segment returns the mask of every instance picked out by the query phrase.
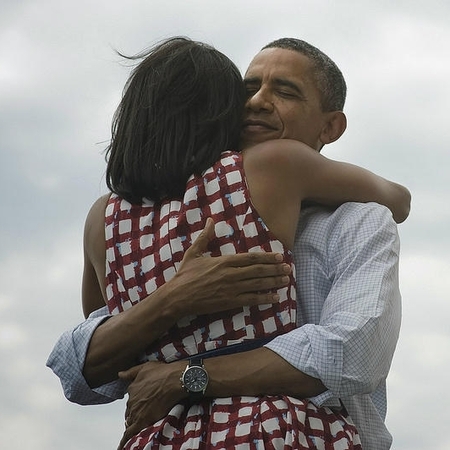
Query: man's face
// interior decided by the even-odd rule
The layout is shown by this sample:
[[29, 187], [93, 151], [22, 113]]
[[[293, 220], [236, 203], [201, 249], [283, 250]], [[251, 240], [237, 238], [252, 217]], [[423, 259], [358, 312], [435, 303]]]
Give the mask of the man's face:
[[269, 48], [258, 53], [250, 64], [244, 79], [248, 96], [245, 108], [243, 130], [241, 136], [241, 143], [243, 148], [271, 139], [281, 138], [298, 140], [307, 144], [317, 150], [321, 149], [320, 134], [326, 122], [327, 114], [322, 112], [319, 91], [316, 86], [313, 78], [310, 60], [301, 53], [290, 50], [275, 48]]

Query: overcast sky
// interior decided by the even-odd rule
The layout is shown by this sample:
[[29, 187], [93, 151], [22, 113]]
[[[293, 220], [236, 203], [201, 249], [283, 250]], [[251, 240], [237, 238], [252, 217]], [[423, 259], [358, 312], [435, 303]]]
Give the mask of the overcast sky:
[[0, 0], [0, 180], [1, 186], [0, 265], [0, 448], [44, 450], [90, 450], [115, 449], [123, 430], [124, 402], [104, 406], [82, 407], [65, 401], [58, 380], [44, 364], [58, 335], [82, 320], [80, 285], [82, 266], [82, 234], [85, 217], [93, 201], [105, 192], [103, 151], [110, 136], [111, 118], [130, 70], [121, 64], [113, 49], [133, 54], [161, 39], [174, 35], [185, 35], [212, 44], [232, 58], [244, 72], [251, 58], [264, 44], [278, 37], [290, 36], [304, 39], [324, 50], [343, 70], [349, 89], [346, 111], [349, 123], [346, 135], [323, 151], [332, 158], [354, 162], [408, 186], [414, 196], [410, 218], [399, 227], [402, 244], [401, 267], [401, 288], [403, 296], [403, 326], [389, 381], [388, 425], [394, 436], [394, 450], [450, 450], [449, 420], [450, 330], [450, 247], [449, 228], [450, 116], [450, 4], [447, 0], [373, 1], [279, 0], [275, 2], [240, 0], [215, 1], [211, 0], [107, 0], [67, 2], [59, 0]]

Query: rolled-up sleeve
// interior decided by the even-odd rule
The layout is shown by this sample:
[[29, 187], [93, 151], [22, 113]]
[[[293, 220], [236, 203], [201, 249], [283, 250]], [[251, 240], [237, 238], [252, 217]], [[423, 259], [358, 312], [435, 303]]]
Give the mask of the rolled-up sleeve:
[[[312, 400], [316, 403], [334, 405], [338, 398], [373, 393], [388, 374], [399, 334], [401, 313], [401, 302], [398, 279], [399, 240], [396, 226], [389, 210], [373, 203], [354, 208], [343, 207], [328, 220], [326, 230], [318, 228], [304, 238], [322, 240], [308, 262], [303, 263], [308, 254], [298, 255], [301, 270], [297, 270], [297, 282], [300, 286], [306, 283], [306, 287], [299, 289], [299, 309], [304, 311], [304, 321], [296, 330], [276, 338], [266, 346], [277, 353], [299, 370], [322, 381], [329, 390]], [[315, 286], [308, 286], [308, 279], [314, 279]], [[299, 251], [307, 252], [306, 244]]]
[[56, 343], [47, 361], [46, 365], [59, 377], [65, 396], [69, 401], [83, 405], [89, 405], [109, 403], [113, 401], [124, 397], [126, 389], [126, 385], [120, 380], [115, 381], [91, 390], [82, 373], [86, 355], [92, 335], [100, 324], [109, 318], [106, 306], [94, 312], [83, 322], [73, 329], [62, 334]]

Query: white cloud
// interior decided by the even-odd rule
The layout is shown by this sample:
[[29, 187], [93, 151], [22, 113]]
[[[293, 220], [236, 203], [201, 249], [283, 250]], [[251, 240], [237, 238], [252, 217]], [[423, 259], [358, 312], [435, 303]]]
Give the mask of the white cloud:
[[22, 344], [27, 341], [27, 332], [23, 327], [16, 323], [5, 323], [1, 325], [0, 334], [0, 349], [8, 348], [9, 349], [20, 346]]
[[[389, 380], [390, 403], [388, 421], [394, 432], [400, 435], [401, 446], [395, 448], [415, 449], [430, 448], [430, 437], [434, 433], [438, 433], [442, 439], [437, 440], [433, 447], [445, 449], [450, 443], [439, 431], [447, 426], [448, 418], [445, 414], [439, 413], [439, 405], [447, 404], [450, 400], [450, 395], [445, 388], [447, 382], [450, 365], [450, 331], [448, 327], [448, 318], [450, 314], [450, 305], [447, 300], [450, 289], [450, 264], [447, 257], [433, 256], [414, 252], [402, 258], [401, 272], [403, 304], [403, 322], [400, 341]], [[408, 412], [414, 411], [414, 421], [422, 426], [410, 427], [411, 416]]]

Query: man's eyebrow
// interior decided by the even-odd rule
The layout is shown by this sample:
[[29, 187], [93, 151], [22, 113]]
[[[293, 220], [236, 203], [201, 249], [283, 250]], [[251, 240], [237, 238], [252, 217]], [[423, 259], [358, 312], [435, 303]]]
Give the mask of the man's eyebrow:
[[256, 84], [261, 82], [261, 78], [257, 77], [250, 77], [248, 78], [244, 78], [244, 84]]
[[293, 82], [284, 78], [278, 78], [274, 79], [274, 84], [277, 86], [290, 88], [296, 92], [301, 95], [303, 95], [303, 93], [299, 86]]

